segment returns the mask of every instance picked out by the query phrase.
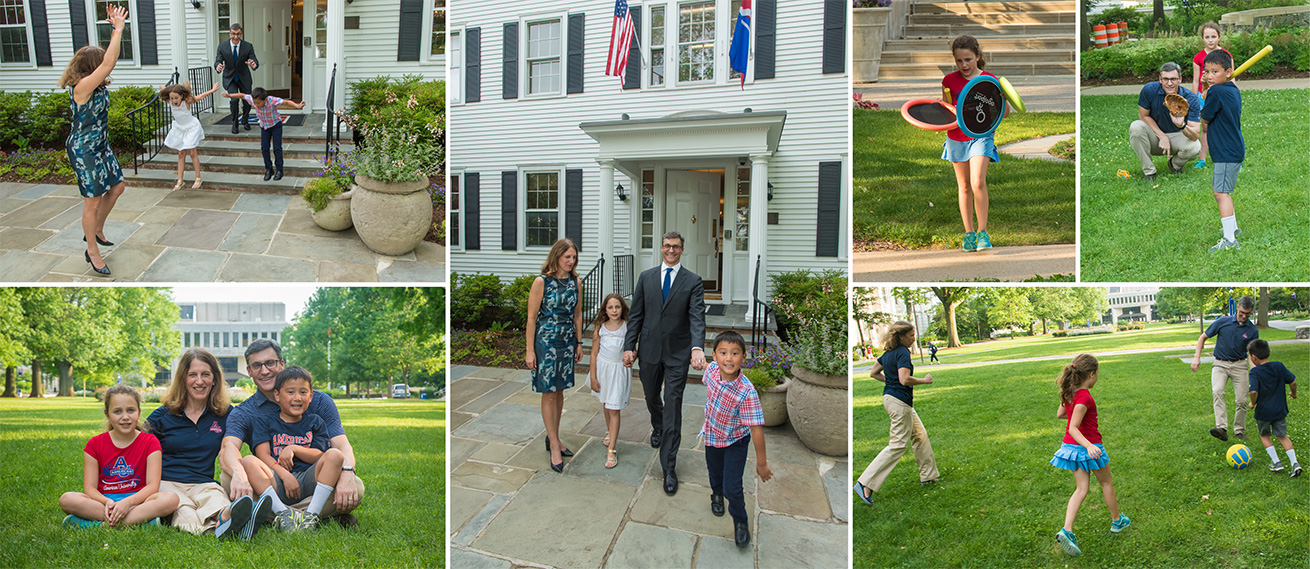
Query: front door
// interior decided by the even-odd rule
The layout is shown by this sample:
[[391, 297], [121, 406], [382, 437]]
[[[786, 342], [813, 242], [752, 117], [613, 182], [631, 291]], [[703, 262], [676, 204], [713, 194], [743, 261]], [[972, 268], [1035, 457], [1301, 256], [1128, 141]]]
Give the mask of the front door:
[[666, 209], [666, 226], [684, 236], [685, 246], [682, 258], [682, 264], [701, 276], [707, 293], [720, 293], [719, 262], [716, 239], [722, 225], [720, 201], [724, 178], [721, 173], [713, 172], [669, 170], [667, 176]]
[[272, 95], [287, 98], [291, 96], [292, 76], [292, 47], [293, 37], [292, 3], [286, 0], [245, 0], [245, 13], [249, 23], [246, 28], [245, 39], [253, 45], [260, 65], [252, 74], [253, 86], [265, 88]]

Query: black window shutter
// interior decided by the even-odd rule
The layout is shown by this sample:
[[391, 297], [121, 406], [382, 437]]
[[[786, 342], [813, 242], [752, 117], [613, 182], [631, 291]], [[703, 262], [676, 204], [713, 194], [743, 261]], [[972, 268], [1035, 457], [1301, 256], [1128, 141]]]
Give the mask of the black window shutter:
[[640, 89], [642, 82], [642, 61], [640, 48], [641, 38], [642, 7], [638, 6], [630, 9], [634, 30], [634, 40], [631, 44], [624, 79], [624, 90]]
[[156, 23], [155, 4], [154, 0], [136, 0], [136, 14], [131, 15], [138, 28], [138, 32], [140, 43], [141, 65], [158, 65], [158, 47], [156, 31]]
[[822, 73], [845, 73], [845, 46], [846, 10], [849, 3], [844, 0], [825, 0], [824, 9], [823, 54]]
[[568, 68], [566, 93], [571, 94], [584, 92], [584, 46], [585, 42], [584, 29], [585, 14], [579, 13], [568, 15], [568, 58], [567, 62]]
[[582, 245], [582, 222], [583, 208], [582, 204], [583, 182], [583, 170], [579, 169], [566, 170], [565, 185], [565, 234], [576, 243], [581, 251]]
[[480, 199], [479, 195], [480, 185], [480, 173], [463, 173], [463, 188], [464, 224], [462, 228], [464, 233], [464, 250], [480, 250]]
[[833, 162], [820, 162], [818, 176], [818, 209], [816, 235], [816, 257], [838, 257], [841, 222], [841, 162]]
[[86, 9], [85, 0], [69, 0], [70, 20], [74, 52], [88, 44], [89, 36], [88, 25], [86, 19]]
[[481, 41], [479, 27], [465, 29], [465, 43], [464, 50], [466, 59], [465, 64], [465, 103], [480, 102]]
[[400, 0], [399, 17], [397, 61], [419, 61], [422, 41], [422, 29], [425, 21], [423, 17], [423, 0]]
[[770, 79], [775, 77], [776, 14], [776, 0], [758, 0], [754, 5], [754, 18], [752, 22], [754, 28], [756, 44], [755, 48], [754, 79]]
[[517, 250], [516, 240], [517, 236], [517, 171], [503, 171], [501, 184], [502, 194], [501, 204], [502, 250], [511, 251]]
[[37, 66], [52, 66], [52, 59], [49, 38], [49, 28], [45, 0], [28, 0], [31, 12], [29, 16], [32, 23]]
[[502, 59], [502, 75], [503, 79], [502, 94], [502, 99], [516, 99], [518, 94], [518, 65], [519, 51], [518, 44], [519, 40], [518, 23], [514, 22], [504, 23]]

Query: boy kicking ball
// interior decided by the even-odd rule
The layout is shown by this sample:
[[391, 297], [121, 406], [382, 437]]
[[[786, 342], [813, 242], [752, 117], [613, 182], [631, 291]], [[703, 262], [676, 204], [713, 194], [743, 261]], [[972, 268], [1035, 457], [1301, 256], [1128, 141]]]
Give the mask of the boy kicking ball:
[[1241, 232], [1237, 225], [1232, 197], [1238, 172], [1245, 157], [1244, 142], [1241, 131], [1241, 93], [1231, 80], [1233, 69], [1232, 57], [1225, 50], [1216, 50], [1204, 57], [1205, 72], [1210, 84], [1205, 103], [1200, 115], [1206, 129], [1211, 159], [1215, 165], [1212, 180], [1212, 190], [1220, 211], [1223, 234], [1220, 240], [1209, 250], [1213, 253], [1230, 248], [1240, 248], [1236, 238]]
[[1270, 470], [1276, 472], [1286, 468], [1278, 458], [1271, 436], [1277, 437], [1286, 453], [1291, 464], [1291, 477], [1298, 477], [1302, 471], [1291, 441], [1287, 434], [1286, 418], [1289, 413], [1284, 385], [1289, 385], [1292, 398], [1297, 398], [1297, 386], [1294, 375], [1280, 362], [1269, 362], [1270, 348], [1265, 340], [1255, 339], [1248, 346], [1248, 356], [1252, 367], [1250, 371], [1250, 390], [1249, 395], [1263, 445], [1271, 460]]

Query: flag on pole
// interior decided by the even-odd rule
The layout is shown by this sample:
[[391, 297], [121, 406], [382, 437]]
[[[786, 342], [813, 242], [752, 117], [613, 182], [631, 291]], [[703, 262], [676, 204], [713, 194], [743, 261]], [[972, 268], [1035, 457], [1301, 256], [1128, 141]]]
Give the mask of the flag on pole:
[[751, 5], [751, 0], [743, 0], [741, 5], [732, 38], [729, 53], [731, 69], [741, 74], [742, 85], [743, 91], [745, 76], [747, 71], [750, 50], [751, 18], [752, 14]]
[[634, 24], [626, 0], [616, 0], [614, 17], [606, 67], [605, 75], [618, 77], [622, 86], [624, 80], [630, 47], [634, 34]]

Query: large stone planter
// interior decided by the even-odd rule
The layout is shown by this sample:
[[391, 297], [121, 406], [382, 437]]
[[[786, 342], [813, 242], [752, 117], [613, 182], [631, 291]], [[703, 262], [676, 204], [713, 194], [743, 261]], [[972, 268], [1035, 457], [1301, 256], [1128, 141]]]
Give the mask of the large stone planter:
[[325, 229], [332, 231], [342, 231], [352, 226], [351, 200], [354, 190], [349, 190], [332, 198], [324, 208], [316, 212], [311, 211], [312, 217], [316, 224]]
[[772, 388], [765, 390], [757, 390], [761, 404], [764, 422], [764, 426], [772, 427], [781, 425], [787, 422], [788, 418], [787, 401], [787, 393], [790, 386], [793, 382], [789, 381], [784, 378], [784, 382]]
[[853, 82], [864, 83], [877, 81], [881, 57], [885, 41], [887, 37], [888, 24], [893, 8], [854, 8], [852, 24], [853, 60]]
[[823, 375], [793, 365], [792, 370], [795, 380], [789, 383], [787, 398], [788, 418], [802, 443], [816, 453], [834, 456], [844, 456], [848, 454], [849, 433], [848, 429], [849, 383], [847, 375]]
[[378, 253], [389, 255], [403, 255], [413, 250], [421, 242], [432, 224], [433, 207], [425, 179], [392, 183], [379, 182], [362, 175], [356, 175], [350, 207], [352, 220], [356, 230], [366, 246]]

